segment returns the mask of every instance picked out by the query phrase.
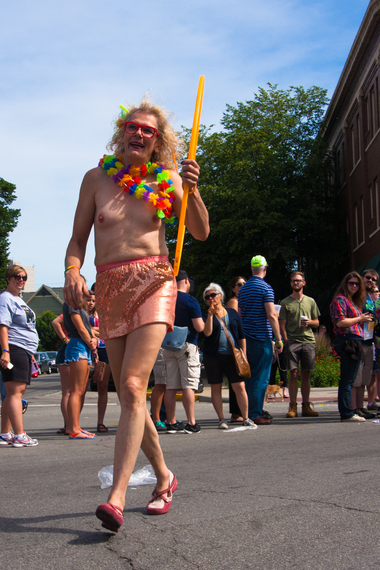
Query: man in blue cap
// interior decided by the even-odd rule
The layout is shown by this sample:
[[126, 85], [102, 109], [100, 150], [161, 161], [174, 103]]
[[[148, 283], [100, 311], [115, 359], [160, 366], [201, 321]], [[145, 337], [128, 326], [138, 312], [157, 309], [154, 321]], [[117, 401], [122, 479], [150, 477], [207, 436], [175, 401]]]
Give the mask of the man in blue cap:
[[269, 382], [273, 353], [273, 334], [276, 340], [275, 349], [279, 354], [283, 350], [277, 314], [274, 305], [274, 292], [271, 286], [265, 282], [266, 273], [268, 265], [266, 260], [262, 255], [257, 255], [252, 258], [251, 263], [252, 276], [241, 289], [238, 296], [239, 308], [239, 313], [241, 317], [247, 345], [247, 356], [251, 370], [251, 377], [246, 379], [246, 387], [249, 403], [249, 417], [258, 425], [270, 424], [272, 420], [263, 413], [263, 406], [266, 389]]

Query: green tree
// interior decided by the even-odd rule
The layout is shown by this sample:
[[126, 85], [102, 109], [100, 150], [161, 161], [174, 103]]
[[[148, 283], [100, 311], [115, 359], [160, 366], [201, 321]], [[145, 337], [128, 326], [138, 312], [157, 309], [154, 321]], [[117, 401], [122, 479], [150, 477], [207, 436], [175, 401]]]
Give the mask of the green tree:
[[10, 206], [16, 198], [15, 190], [17, 186], [0, 178], [0, 286], [2, 290], [6, 288], [5, 272], [9, 262], [9, 235], [17, 225], [20, 214], [20, 210], [10, 208]]
[[46, 311], [42, 313], [41, 317], [37, 317], [36, 322], [36, 328], [40, 339], [39, 346], [39, 350], [46, 351], [54, 351], [59, 349], [62, 343], [53, 328], [51, 323], [57, 316], [51, 311]]
[[[253, 100], [233, 107], [228, 105], [221, 121], [224, 128], [222, 132], [211, 132], [211, 128], [202, 127], [200, 134], [197, 156], [201, 169], [199, 189], [209, 211], [211, 232], [207, 242], [196, 242], [187, 231], [181, 266], [198, 279], [198, 292], [212, 279], [227, 288], [229, 280], [236, 275], [250, 276], [250, 258], [259, 253], [265, 256], [270, 267], [267, 280], [275, 289], [276, 298], [284, 297], [289, 291], [288, 273], [295, 268], [307, 272], [308, 293], [315, 296], [326, 288], [326, 274], [330, 280], [338, 261], [344, 254], [344, 241], [334, 234], [333, 251], [330, 229], [335, 227], [337, 212], [335, 190], [331, 183], [332, 161], [322, 136], [324, 111], [328, 102], [325, 89], [315, 86], [308, 89], [297, 87], [282, 90], [269, 83], [267, 89], [260, 88]], [[175, 228], [168, 231], [170, 255], [174, 256], [175, 240]], [[189, 139], [189, 131], [185, 129], [185, 136]]]

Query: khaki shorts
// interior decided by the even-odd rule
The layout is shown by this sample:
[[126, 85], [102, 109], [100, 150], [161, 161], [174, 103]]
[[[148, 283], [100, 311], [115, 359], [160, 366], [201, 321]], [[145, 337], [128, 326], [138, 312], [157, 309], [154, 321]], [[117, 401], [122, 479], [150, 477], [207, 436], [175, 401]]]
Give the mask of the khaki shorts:
[[362, 345], [364, 357], [364, 363], [360, 362], [357, 374], [354, 382], [352, 387], [368, 386], [370, 382], [372, 377], [373, 365], [373, 356], [374, 354], [373, 349], [373, 345], [367, 345], [363, 343]]
[[166, 388], [179, 390], [189, 388], [194, 390], [198, 389], [201, 370], [198, 348], [196, 345], [187, 342], [181, 350], [174, 352], [164, 349], [162, 350], [166, 365]]
[[287, 364], [287, 370], [291, 370], [298, 369], [299, 363], [301, 363], [301, 370], [315, 370], [315, 359], [316, 343], [302, 343], [290, 340], [285, 344], [284, 354]]
[[167, 382], [166, 365], [163, 354], [163, 350], [164, 349], [160, 348], [154, 365], [153, 367], [153, 371], [155, 383], [155, 385], [161, 384], [166, 385]]

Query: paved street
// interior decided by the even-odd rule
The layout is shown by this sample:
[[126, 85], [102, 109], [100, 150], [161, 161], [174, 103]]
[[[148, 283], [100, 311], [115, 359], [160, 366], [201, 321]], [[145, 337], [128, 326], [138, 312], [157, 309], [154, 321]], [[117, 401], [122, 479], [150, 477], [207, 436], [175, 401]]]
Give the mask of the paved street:
[[[274, 417], [273, 425], [240, 432], [216, 430], [217, 421], [210, 402], [196, 403], [196, 416], [203, 429], [199, 434], [160, 435], [167, 463], [177, 476], [179, 483], [170, 513], [160, 517], [147, 516], [144, 509], [154, 486], [141, 486], [128, 490], [123, 527], [117, 535], [104, 531], [94, 515], [96, 506], [107, 499], [107, 490], [101, 490], [97, 474], [102, 467], [112, 464], [114, 440], [119, 411], [116, 394], [110, 393], [106, 421], [111, 431], [93, 441], [69, 441], [67, 437], [56, 435], [56, 429], [62, 426], [58, 375], [41, 375], [25, 393], [30, 405], [24, 418], [26, 431], [41, 442], [37, 448], [0, 447], [1, 494], [0, 499], [0, 525], [1, 533], [0, 568], [15, 570], [75, 570], [100, 569], [167, 570], [324, 569], [379, 568], [380, 555], [377, 522], [380, 506], [378, 486], [380, 425], [371, 422], [346, 424], [339, 421], [336, 403], [321, 398], [322, 404], [315, 403], [320, 415], [319, 420], [304, 418], [284, 419], [288, 404], [279, 402], [267, 404], [267, 409]], [[83, 414], [83, 427], [93, 429], [96, 425], [96, 394], [88, 393]], [[177, 403], [178, 419], [185, 419], [181, 402]], [[141, 453], [136, 468], [146, 465], [147, 461]]]

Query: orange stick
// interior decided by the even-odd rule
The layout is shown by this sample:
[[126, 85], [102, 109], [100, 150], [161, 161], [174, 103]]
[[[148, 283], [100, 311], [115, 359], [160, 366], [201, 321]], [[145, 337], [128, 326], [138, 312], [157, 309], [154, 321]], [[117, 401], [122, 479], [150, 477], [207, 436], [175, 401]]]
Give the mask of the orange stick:
[[[203, 96], [205, 76], [201, 75], [199, 82], [193, 122], [191, 137], [188, 155], [188, 159], [192, 159], [195, 160], [196, 156], [196, 151], [198, 140], [200, 120]], [[179, 270], [182, 253], [186, 227], [185, 226], [185, 220], [188, 198], [189, 189], [188, 184], [184, 184], [184, 188], [181, 208], [178, 231], [174, 265], [174, 275], [177, 276]]]

